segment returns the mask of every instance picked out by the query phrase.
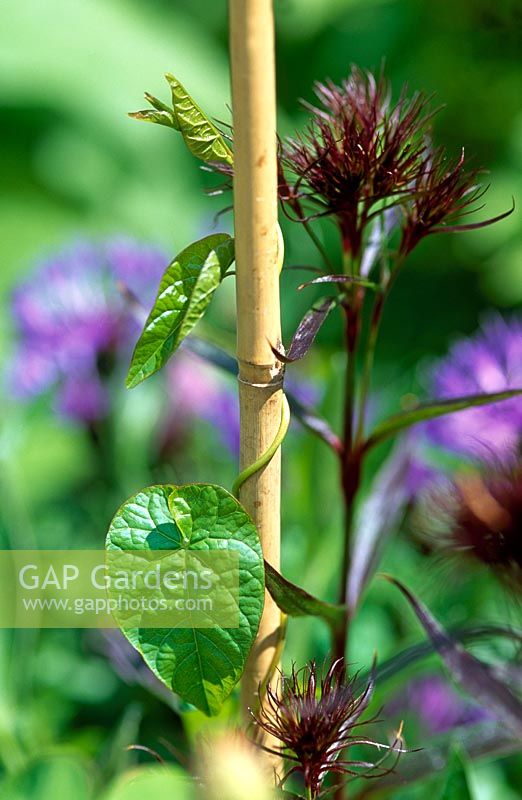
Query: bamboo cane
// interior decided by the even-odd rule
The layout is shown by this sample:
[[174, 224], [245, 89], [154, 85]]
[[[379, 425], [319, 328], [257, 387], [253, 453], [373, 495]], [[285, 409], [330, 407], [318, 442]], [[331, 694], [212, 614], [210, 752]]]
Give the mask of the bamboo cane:
[[[240, 465], [243, 469], [254, 463], [271, 445], [281, 424], [282, 370], [270, 347], [280, 341], [279, 273], [277, 263], [277, 189], [274, 27], [272, 0], [230, 0], [230, 30], [234, 141], [234, 207], [236, 250], [237, 356], [238, 360], [241, 433]], [[240, 499], [257, 525], [265, 558], [278, 570], [280, 559], [280, 456], [278, 452], [267, 466], [250, 477], [240, 489]], [[279, 609], [267, 594], [259, 632], [245, 671], [242, 686], [244, 709], [257, 705], [258, 688], [263, 682], [274, 660], [281, 621]]]

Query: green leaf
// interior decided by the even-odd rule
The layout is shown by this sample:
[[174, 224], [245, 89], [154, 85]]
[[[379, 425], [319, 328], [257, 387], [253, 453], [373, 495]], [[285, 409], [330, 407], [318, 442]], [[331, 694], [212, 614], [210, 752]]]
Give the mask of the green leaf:
[[172, 111], [168, 111], [152, 109], [146, 109], [135, 112], [130, 112], [128, 116], [137, 120], [150, 122], [166, 126], [177, 130], [177, 122]]
[[472, 800], [472, 796], [468, 782], [466, 766], [462, 753], [457, 748], [452, 754], [447, 769], [447, 776], [445, 785], [440, 800]]
[[206, 162], [222, 162], [233, 165], [233, 155], [224, 138], [213, 123], [209, 120], [179, 81], [172, 74], [167, 74], [166, 78], [171, 88], [174, 114], [180, 131], [189, 150], [197, 157]]
[[169, 358], [202, 316], [227, 269], [234, 260], [234, 241], [228, 234], [221, 233], [208, 236], [189, 246], [180, 253], [168, 267], [161, 281], [156, 299], [134, 351], [126, 382], [128, 388], [134, 387], [163, 367]]
[[304, 590], [287, 580], [269, 564], [265, 560], [265, 577], [267, 589], [279, 608], [287, 615], [296, 617], [303, 616], [313, 616], [322, 618], [334, 631], [344, 624], [346, 619], [346, 607], [322, 601], [309, 594]]
[[92, 776], [86, 768], [86, 764], [81, 757], [75, 757], [73, 747], [67, 753], [67, 745], [54, 744], [47, 754], [39, 752], [34, 752], [31, 758], [19, 768], [15, 769], [0, 779], [0, 796], [5, 800], [56, 800], [56, 798], [69, 798], [73, 797], [77, 800], [92, 800]]
[[473, 407], [485, 405], [513, 398], [522, 394], [522, 388], [500, 392], [474, 395], [439, 401], [424, 405], [420, 405], [416, 408], [403, 413], [397, 414], [389, 418], [378, 425], [364, 445], [365, 451], [394, 435], [403, 429], [427, 420]]
[[161, 800], [168, 798], [179, 800], [191, 800], [195, 797], [194, 784], [188, 775], [180, 768], [176, 766], [157, 765], [150, 767], [143, 767], [129, 771], [120, 777], [109, 791], [103, 795], [103, 800], [143, 800], [143, 798], [154, 798]]
[[167, 126], [179, 131], [180, 130], [174, 110], [160, 100], [149, 93], [145, 91], [145, 97], [152, 107], [152, 109], [148, 109], [135, 112], [130, 112], [128, 116], [135, 119], [146, 121]]
[[109, 551], [140, 551], [183, 550], [191, 552], [235, 552], [239, 554], [239, 583], [237, 601], [239, 616], [239, 627], [211, 627], [141, 628], [123, 632], [141, 654], [156, 676], [185, 701], [192, 704], [208, 715], [215, 715], [240, 678], [249, 652], [257, 632], [264, 603], [264, 573], [262, 553], [257, 531], [250, 517], [234, 497], [222, 487], [203, 484], [181, 486], [165, 485], [146, 488], [131, 498], [120, 507], [110, 526], [106, 546]]

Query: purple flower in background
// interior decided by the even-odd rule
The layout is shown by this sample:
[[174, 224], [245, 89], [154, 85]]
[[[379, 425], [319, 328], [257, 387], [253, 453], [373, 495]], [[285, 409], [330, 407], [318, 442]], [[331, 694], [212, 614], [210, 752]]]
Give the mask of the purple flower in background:
[[441, 734], [461, 726], [471, 725], [492, 719], [487, 710], [461, 697], [449, 683], [442, 677], [438, 675], [431, 675], [412, 680], [406, 688], [398, 693], [386, 706], [386, 713], [392, 718], [398, 715], [413, 714], [426, 732], [432, 735]]
[[[505, 320], [497, 314], [487, 320], [479, 333], [472, 337], [458, 341], [452, 348], [447, 358], [441, 360], [432, 373], [432, 394], [439, 399], [522, 388], [522, 319]], [[522, 441], [522, 396], [501, 402], [462, 411], [430, 421], [423, 426], [425, 434], [431, 442], [463, 455], [483, 458], [505, 459], [516, 453]]]
[[[81, 241], [66, 248], [41, 263], [34, 273], [17, 286], [13, 294], [12, 308], [17, 338], [17, 349], [8, 368], [10, 388], [15, 397], [26, 399], [54, 390], [54, 408], [64, 417], [91, 425], [107, 416], [111, 405], [109, 379], [115, 368], [125, 368], [141, 327], [140, 313], [151, 307], [168, 259], [158, 248], [140, 244], [130, 239], [120, 238], [100, 243]], [[235, 456], [239, 453], [239, 410], [235, 383], [224, 378], [201, 358], [183, 349], [170, 362], [165, 372], [169, 399], [164, 421], [163, 446], [168, 447], [186, 433], [195, 418], [205, 419], [217, 429], [226, 449]], [[316, 394], [308, 384], [294, 387], [307, 403]]]
[[172, 400], [166, 426], [165, 438], [176, 438], [176, 432], [184, 428], [192, 418], [198, 417], [211, 423], [217, 430], [224, 446], [236, 457], [239, 452], [239, 438], [240, 434], [239, 411], [237, 392], [234, 382], [223, 377], [196, 355], [183, 350], [171, 362], [167, 371], [169, 391]]
[[424, 461], [421, 456], [415, 455], [415, 444], [412, 442], [412, 456], [410, 460], [409, 467], [405, 478], [407, 495], [411, 501], [420, 496], [427, 487], [431, 487], [434, 483], [440, 480], [441, 472], [437, 469]]
[[55, 404], [58, 411], [65, 416], [89, 424], [104, 417], [109, 410], [109, 394], [105, 379], [120, 356], [127, 356], [140, 329], [118, 287], [122, 284], [148, 307], [152, 304], [156, 289], [167, 262], [165, 254], [155, 247], [147, 246], [123, 237], [99, 244], [81, 240], [43, 261], [34, 273], [14, 290], [12, 306], [19, 347], [9, 368], [10, 384], [14, 395], [20, 398], [34, 397], [52, 388], [56, 390]]
[[[235, 382], [222, 376], [196, 355], [182, 350], [171, 363], [168, 372], [169, 393], [173, 399], [166, 428], [165, 439], [176, 439], [176, 432], [185, 427], [191, 418], [196, 416], [212, 424], [219, 433], [222, 443], [233, 456], [238, 457], [240, 449], [240, 420], [238, 396]], [[320, 400], [320, 394], [316, 386], [308, 381], [295, 382], [288, 378], [285, 384], [297, 400], [308, 406], [313, 406]]]

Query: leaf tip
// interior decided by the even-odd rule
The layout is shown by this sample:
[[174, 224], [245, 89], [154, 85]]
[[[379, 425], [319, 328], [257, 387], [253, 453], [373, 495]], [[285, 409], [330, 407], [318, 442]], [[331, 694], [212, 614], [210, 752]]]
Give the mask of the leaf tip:
[[143, 377], [138, 374], [133, 373], [130, 369], [125, 380], [125, 385], [128, 390], [132, 389], [139, 385], [143, 381]]

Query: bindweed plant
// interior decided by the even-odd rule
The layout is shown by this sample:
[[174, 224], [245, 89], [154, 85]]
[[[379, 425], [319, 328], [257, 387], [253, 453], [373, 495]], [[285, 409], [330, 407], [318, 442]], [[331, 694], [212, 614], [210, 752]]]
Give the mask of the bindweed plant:
[[[341, 430], [287, 392], [283, 399], [274, 439], [255, 462], [244, 466], [232, 488], [209, 484], [149, 486], [132, 496], [117, 510], [107, 537], [107, 550], [182, 551], [188, 556], [227, 551], [238, 559], [237, 625], [190, 626], [190, 620], [168, 628], [134, 627], [123, 631], [157, 677], [188, 706], [215, 716], [243, 676], [262, 618], [266, 590], [282, 616], [270, 663], [247, 704], [251, 719], [245, 728], [263, 751], [275, 757], [278, 790], [288, 797], [344, 796], [347, 780], [359, 777], [374, 779], [364, 794], [393, 788], [397, 781], [427, 776], [448, 763], [448, 799], [455, 784], [463, 787], [459, 798], [469, 796], [462, 757], [451, 757], [449, 742], [399, 757], [405, 750], [399, 721], [387, 745], [375, 740], [362, 725], [375, 725], [375, 718], [364, 719], [374, 688], [436, 650], [454, 680], [492, 713], [464, 744], [469, 756], [518, 748], [522, 731], [522, 703], [508, 673], [471, 655], [461, 643], [494, 634], [520, 641], [521, 632], [481, 627], [449, 634], [422, 602], [395, 577], [385, 576], [404, 596], [427, 635], [427, 641], [362, 674], [348, 677], [345, 659], [354, 657], [349, 632], [370, 581], [375, 579], [385, 544], [402, 521], [411, 498], [411, 478], [416, 456], [409, 429], [422, 424], [443, 426], [449, 415], [475, 413], [494, 403], [519, 403], [522, 386], [507, 382], [442, 394], [368, 426], [374, 359], [381, 321], [397, 279], [425, 237], [476, 230], [506, 218], [514, 208], [490, 219], [475, 219], [484, 193], [479, 170], [468, 167], [464, 151], [453, 158], [432, 142], [432, 99], [404, 89], [395, 101], [384, 73], [373, 74], [353, 66], [345, 81], [316, 84], [316, 105], [306, 105], [310, 118], [304, 130], [278, 144], [278, 194], [281, 211], [317, 249], [322, 265], [298, 291], [321, 287], [325, 296], [311, 305], [286, 348], [279, 340], [269, 341], [276, 365], [276, 380], [306, 356], [327, 316], [336, 313], [343, 321], [345, 357], [344, 408]], [[337, 603], [326, 602], [289, 581], [266, 556], [254, 519], [240, 501], [243, 488], [271, 463], [283, 442], [291, 414], [336, 455], [344, 517], [343, 553]], [[234, 372], [235, 360], [211, 342], [197, 340], [192, 333], [224, 280], [235, 275], [236, 242], [228, 233], [212, 233], [182, 249], [167, 266], [133, 354], [126, 381], [131, 390], [165, 367], [182, 343], [221, 368]], [[497, 566], [513, 591], [520, 592], [520, 468], [511, 463], [508, 471], [496, 476], [458, 478], [444, 515], [445, 532], [438, 545]], [[224, 181], [214, 195], [236, 186], [235, 132], [210, 120], [178, 79], [168, 73], [169, 103], [145, 94], [150, 107], [130, 116], [164, 127], [182, 137], [190, 153]], [[314, 662], [287, 675], [278, 672], [287, 620], [299, 616], [313, 616], [329, 627], [332, 663], [322, 671]], [[362, 481], [371, 454], [392, 438], [397, 441], [363, 498]], [[335, 248], [324, 245], [316, 222], [328, 218], [339, 233]], [[279, 229], [278, 270], [285, 270], [283, 237]], [[360, 753], [367, 747], [382, 751], [376, 759]], [[505, 460], [516, 461], [516, 453], [510, 448]]]

